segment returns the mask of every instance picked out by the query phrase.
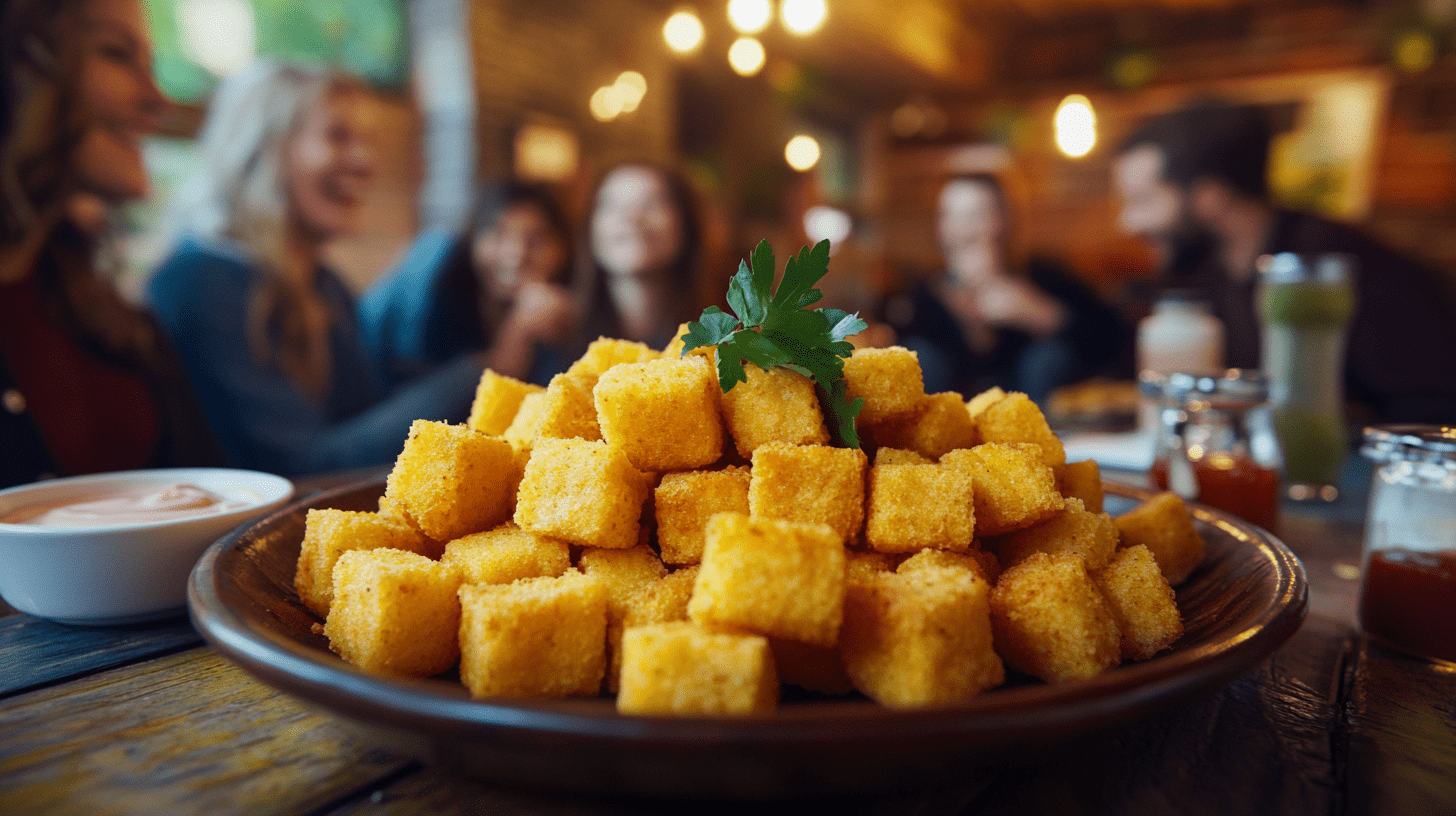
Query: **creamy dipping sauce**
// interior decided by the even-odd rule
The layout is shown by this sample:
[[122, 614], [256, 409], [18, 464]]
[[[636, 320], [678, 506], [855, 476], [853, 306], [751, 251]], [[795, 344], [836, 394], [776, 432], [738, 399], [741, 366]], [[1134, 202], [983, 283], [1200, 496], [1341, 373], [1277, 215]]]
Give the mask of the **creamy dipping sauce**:
[[247, 507], [256, 502], [225, 498], [192, 484], [175, 484], [148, 485], [101, 494], [83, 501], [70, 500], [32, 505], [8, 513], [0, 522], [55, 527], [97, 527], [162, 521], [222, 514]]

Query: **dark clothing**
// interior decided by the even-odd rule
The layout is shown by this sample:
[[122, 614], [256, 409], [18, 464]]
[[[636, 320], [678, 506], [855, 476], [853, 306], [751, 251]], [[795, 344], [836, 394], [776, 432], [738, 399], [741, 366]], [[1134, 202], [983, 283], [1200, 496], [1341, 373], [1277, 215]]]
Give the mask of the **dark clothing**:
[[[1398, 254], [1351, 227], [1307, 214], [1278, 210], [1265, 253], [1344, 253], [1355, 257], [1356, 311], [1347, 336], [1345, 367], [1346, 400], [1363, 405], [1380, 422], [1456, 423], [1456, 308], [1439, 288], [1435, 273]], [[1257, 274], [1251, 273], [1242, 283], [1232, 284], [1217, 259], [1211, 258], [1187, 277], [1210, 300], [1216, 316], [1225, 324], [1226, 364], [1232, 367], [1259, 367], [1261, 363], [1261, 325], [1257, 312]]]
[[956, 391], [968, 397], [994, 386], [1023, 393], [1040, 402], [1054, 389], [1099, 373], [1121, 357], [1132, 343], [1132, 331], [1109, 306], [1057, 264], [1034, 258], [1027, 267], [1030, 282], [1064, 306], [1068, 319], [1061, 330], [1048, 338], [1037, 338], [1013, 328], [998, 328], [993, 349], [979, 354], [965, 337], [958, 319], [929, 282], [921, 282], [912, 293], [890, 302], [883, 311], [886, 321], [897, 331], [899, 344], [917, 352], [921, 365], [926, 393]]

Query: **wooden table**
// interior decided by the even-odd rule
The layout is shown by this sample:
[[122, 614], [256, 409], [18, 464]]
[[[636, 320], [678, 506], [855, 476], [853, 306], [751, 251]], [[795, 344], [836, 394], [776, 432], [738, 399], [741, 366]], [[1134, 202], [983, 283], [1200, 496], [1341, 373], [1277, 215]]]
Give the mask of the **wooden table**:
[[91, 629], [60, 626], [0, 606], [0, 814], [528, 814], [532, 816], [770, 812], [869, 814], [1214, 814], [1456, 814], [1456, 674], [1384, 651], [1354, 633], [1366, 469], [1356, 466], [1347, 481], [1357, 487], [1334, 508], [1285, 507], [1282, 537], [1306, 564], [1311, 588], [1310, 614], [1299, 634], [1263, 664], [1220, 690], [1146, 720], [1118, 727], [1050, 752], [1044, 762], [995, 770], [968, 768], [965, 778], [933, 790], [852, 800], [776, 803], [692, 803], [583, 798], [489, 786], [433, 769], [366, 738], [345, 722], [260, 684], [208, 648], [184, 618], [145, 626]]

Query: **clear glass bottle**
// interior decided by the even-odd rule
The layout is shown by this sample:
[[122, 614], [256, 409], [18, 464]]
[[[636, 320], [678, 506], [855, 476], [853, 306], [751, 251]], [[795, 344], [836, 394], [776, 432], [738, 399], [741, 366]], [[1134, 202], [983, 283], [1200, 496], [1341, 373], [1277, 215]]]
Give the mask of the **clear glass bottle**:
[[1378, 463], [1372, 484], [1365, 539], [1360, 621], [1365, 633], [1399, 650], [1456, 665], [1456, 426], [1387, 425], [1366, 428], [1362, 453]]

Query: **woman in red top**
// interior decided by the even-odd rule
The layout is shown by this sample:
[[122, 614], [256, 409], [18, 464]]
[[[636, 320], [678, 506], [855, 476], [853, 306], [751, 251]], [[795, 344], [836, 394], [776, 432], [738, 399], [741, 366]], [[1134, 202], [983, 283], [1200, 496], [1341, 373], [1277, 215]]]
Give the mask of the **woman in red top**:
[[149, 315], [124, 303], [110, 284], [95, 273], [95, 242], [81, 206], [93, 201], [116, 202], [146, 195], [148, 183], [141, 155], [140, 137], [153, 130], [165, 103], [151, 76], [152, 49], [139, 0], [10, 0], [0, 8], [0, 488], [45, 477], [176, 464], [209, 464], [218, 458], [171, 348]]

